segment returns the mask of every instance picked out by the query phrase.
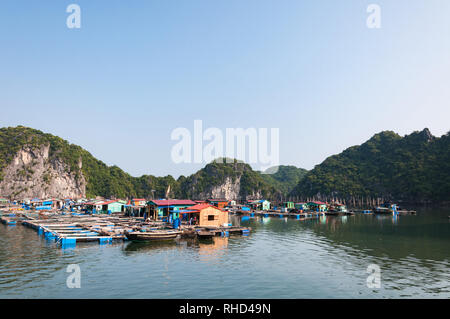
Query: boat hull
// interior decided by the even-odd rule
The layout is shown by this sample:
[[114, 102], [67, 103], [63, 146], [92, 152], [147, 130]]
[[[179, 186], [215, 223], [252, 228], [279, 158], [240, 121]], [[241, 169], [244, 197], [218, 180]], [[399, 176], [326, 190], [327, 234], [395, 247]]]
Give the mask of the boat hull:
[[214, 232], [206, 231], [200, 231], [196, 233], [198, 234], [197, 235], [199, 239], [213, 239], [211, 238], [215, 236], [215, 233]]
[[128, 239], [132, 241], [162, 241], [173, 240], [177, 238], [180, 234], [182, 232], [133, 232], [131, 233], [127, 233], [125, 234], [127, 238]]
[[392, 210], [388, 209], [382, 209], [376, 208], [373, 212], [376, 214], [392, 214], [393, 212]]
[[334, 211], [329, 211], [324, 213], [326, 214], [324, 215], [331, 216], [339, 216], [343, 215], [343, 213]]

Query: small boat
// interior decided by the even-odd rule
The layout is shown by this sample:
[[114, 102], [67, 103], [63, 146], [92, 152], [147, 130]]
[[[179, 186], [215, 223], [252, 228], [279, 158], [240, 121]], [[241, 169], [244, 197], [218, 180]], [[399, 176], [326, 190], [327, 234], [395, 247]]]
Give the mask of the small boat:
[[327, 215], [332, 216], [336, 216], [345, 215], [349, 214], [349, 213], [346, 206], [342, 204], [332, 204], [329, 209], [329, 210], [324, 213]]
[[168, 240], [172, 240], [178, 237], [181, 233], [181, 231], [173, 230], [170, 229], [166, 230], [154, 230], [142, 232], [143, 231], [125, 232], [125, 235], [129, 240], [134, 241], [151, 241]]
[[203, 230], [199, 231], [197, 231], [197, 234], [198, 238], [203, 239], [210, 239], [215, 236], [215, 233], [211, 231]]
[[377, 214], [388, 214], [397, 213], [399, 208], [398, 205], [394, 204], [385, 203], [385, 204], [379, 206], [374, 209], [373, 212]]
[[325, 215], [330, 216], [340, 216], [342, 213], [343, 215], [343, 213], [336, 211], [327, 211], [326, 210]]

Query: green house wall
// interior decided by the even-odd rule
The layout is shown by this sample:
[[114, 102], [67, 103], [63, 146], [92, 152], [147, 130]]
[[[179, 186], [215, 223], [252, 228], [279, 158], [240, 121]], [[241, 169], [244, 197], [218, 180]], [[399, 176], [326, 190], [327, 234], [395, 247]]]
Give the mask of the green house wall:
[[109, 210], [113, 213], [117, 212], [121, 212], [122, 211], [122, 207], [125, 206], [121, 203], [117, 202], [116, 203], [112, 203], [107, 205], [107, 211]]

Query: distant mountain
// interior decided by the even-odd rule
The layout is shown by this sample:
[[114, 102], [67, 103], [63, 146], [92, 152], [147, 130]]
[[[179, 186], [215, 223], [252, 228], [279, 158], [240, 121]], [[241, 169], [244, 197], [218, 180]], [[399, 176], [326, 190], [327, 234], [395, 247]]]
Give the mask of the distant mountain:
[[151, 190], [155, 190], [155, 196], [163, 196], [168, 184], [176, 184], [176, 180], [170, 176], [164, 177], [144, 176], [137, 178], [131, 176], [116, 166], [109, 166], [94, 157], [87, 151], [56, 136], [30, 128], [19, 126], [0, 129], [0, 195], [13, 198], [50, 197], [93, 197], [97, 196], [112, 197], [122, 197], [147, 196], [151, 194]]
[[97, 196], [126, 198], [128, 197], [163, 198], [170, 184], [170, 197], [175, 198], [185, 198], [200, 199], [224, 197], [228, 199], [242, 199], [279, 196], [279, 191], [267, 182], [247, 164], [234, 161], [230, 164], [211, 163], [191, 176], [186, 177], [182, 176], [175, 180], [172, 176], [160, 177], [149, 175], [144, 175], [140, 177], [133, 177], [116, 166], [109, 166], [92, 156], [89, 152], [58, 137], [30, 128], [20, 126], [0, 129], [0, 196], [15, 198], [48, 197], [93, 197]]
[[281, 165], [272, 167], [261, 173], [262, 178], [269, 184], [274, 186], [277, 189], [285, 196], [286, 196], [297, 186], [301, 179], [305, 176], [308, 171], [305, 169], [292, 166]]
[[302, 198], [326, 198], [337, 197], [345, 199], [360, 198], [379, 198], [413, 202], [450, 201], [450, 132], [439, 138], [434, 137], [428, 129], [402, 137], [391, 131], [385, 131], [375, 135], [362, 145], [350, 147], [340, 154], [328, 157], [325, 161], [310, 171], [306, 175], [290, 194]]
[[179, 196], [194, 199], [217, 198], [223, 198], [239, 200], [267, 198], [280, 198], [280, 191], [268, 182], [257, 172], [252, 169], [248, 164], [234, 160], [228, 163], [223, 159], [219, 164], [217, 160], [209, 164], [194, 174], [186, 178], [181, 176], [178, 180], [180, 187]]
[[243, 199], [265, 198], [272, 200], [289, 197], [295, 199], [339, 197], [343, 199], [366, 198], [379, 198], [421, 202], [440, 201], [450, 201], [450, 132], [439, 138], [432, 136], [428, 129], [402, 137], [391, 131], [381, 132], [360, 146], [353, 146], [341, 153], [330, 157], [310, 171], [292, 166], [279, 166], [278, 171], [272, 174], [264, 174], [253, 170], [249, 165], [235, 160], [224, 164], [214, 161], [190, 176], [175, 179], [171, 176], [159, 177], [148, 175], [133, 177], [116, 166], [109, 166], [92, 156], [89, 152], [58, 137], [30, 128], [19, 126], [0, 129], [0, 196], [12, 198], [53, 197], [93, 197], [97, 196], [125, 198], [130, 197], [163, 198], [170, 184], [170, 197], [200, 199], [212, 198]]

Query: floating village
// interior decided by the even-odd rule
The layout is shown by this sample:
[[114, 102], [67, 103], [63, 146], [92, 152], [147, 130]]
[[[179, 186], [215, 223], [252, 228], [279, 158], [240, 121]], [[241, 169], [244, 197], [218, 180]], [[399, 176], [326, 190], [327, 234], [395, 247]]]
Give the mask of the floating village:
[[51, 241], [55, 241], [62, 248], [75, 246], [83, 242], [95, 242], [101, 244], [107, 244], [116, 241], [168, 241], [185, 238], [196, 238], [200, 240], [209, 240], [216, 236], [226, 237], [235, 235], [250, 236], [251, 228], [231, 224], [229, 216], [232, 214], [253, 217], [259, 216], [263, 217], [292, 218], [299, 220], [317, 218], [321, 216], [339, 216], [360, 214], [415, 214], [415, 211], [401, 210], [397, 204], [383, 204], [367, 210], [348, 210], [345, 204], [318, 201], [300, 202], [282, 202], [274, 204], [267, 200], [250, 200], [243, 203], [225, 199], [209, 199], [204, 201], [183, 199], [153, 199], [149, 200], [141, 198], [128, 200], [112, 199], [37, 199], [10, 200], [0, 198], [0, 221], [7, 226], [20, 225], [34, 229], [40, 235]]

